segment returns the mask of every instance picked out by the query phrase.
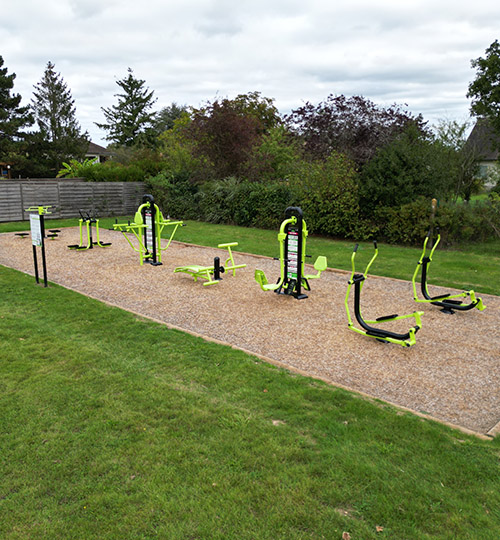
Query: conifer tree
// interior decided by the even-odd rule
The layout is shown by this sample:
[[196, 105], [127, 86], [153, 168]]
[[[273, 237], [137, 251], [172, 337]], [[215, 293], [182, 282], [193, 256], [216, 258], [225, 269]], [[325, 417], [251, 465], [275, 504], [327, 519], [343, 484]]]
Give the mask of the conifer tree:
[[51, 169], [59, 170], [63, 161], [83, 158], [88, 148], [89, 138], [86, 132], [82, 134], [80, 125], [76, 117], [75, 102], [67, 85], [64, 81], [60, 73], [56, 73], [54, 64], [49, 61], [41, 81], [34, 86], [32, 107], [39, 130], [40, 144], [45, 145], [45, 154]]
[[9, 75], [6, 67], [2, 67], [4, 64], [3, 56], [0, 56], [0, 161], [9, 161], [13, 158], [11, 154], [18, 152], [25, 137], [24, 128], [30, 127], [33, 123], [33, 118], [31, 114], [29, 106], [21, 107], [21, 95], [12, 93], [16, 76], [15, 72]]
[[471, 108], [471, 112], [474, 116], [488, 118], [490, 125], [499, 136], [500, 134], [500, 43], [496, 39], [486, 50], [486, 56], [471, 61], [472, 68], [476, 68], [476, 79], [469, 84], [467, 96], [472, 99]]
[[118, 104], [108, 108], [101, 107], [107, 123], [95, 123], [100, 128], [108, 131], [106, 139], [118, 146], [128, 146], [140, 145], [151, 146], [155, 144], [153, 140], [156, 130], [152, 129], [156, 114], [150, 110], [156, 101], [153, 97], [154, 92], [145, 87], [145, 81], [134, 77], [132, 68], [128, 68], [128, 76], [122, 80], [118, 80], [117, 85], [124, 91], [115, 95], [118, 99]]

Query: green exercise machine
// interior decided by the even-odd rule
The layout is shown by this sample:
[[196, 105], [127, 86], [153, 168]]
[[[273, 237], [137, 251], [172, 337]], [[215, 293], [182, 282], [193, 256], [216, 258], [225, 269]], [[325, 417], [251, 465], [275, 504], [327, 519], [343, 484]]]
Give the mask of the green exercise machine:
[[[375, 252], [368, 264], [363, 274], [355, 274], [355, 258], [358, 248], [358, 244], [355, 245], [351, 258], [351, 262], [352, 270], [345, 298], [345, 305], [348, 321], [348, 325], [350, 329], [360, 334], [371, 337], [383, 342], [391, 342], [406, 347], [413, 346], [416, 342], [415, 335], [421, 327], [421, 317], [424, 312], [418, 311], [405, 315], [394, 314], [386, 316], [381, 316], [374, 320], [366, 320], [362, 317], [360, 304], [361, 302], [361, 292], [369, 270], [378, 255], [377, 241], [374, 241]], [[415, 319], [415, 325], [409, 329], [406, 333], [398, 333], [386, 330], [372, 325], [380, 323], [411, 318]], [[355, 317], [361, 328], [355, 327], [349, 309], [349, 295], [354, 284], [354, 311]]]
[[[141, 267], [145, 261], [153, 266], [162, 265], [161, 256], [162, 252], [168, 249], [178, 227], [184, 225], [182, 221], [173, 221], [169, 219], [165, 219], [159, 208], [154, 202], [153, 196], [146, 193], [143, 197], [143, 202], [139, 207], [135, 214], [134, 221], [123, 224], [114, 223], [113, 228], [122, 232], [124, 236], [133, 250], [139, 253]], [[172, 231], [165, 247], [161, 247], [161, 234], [166, 227], [172, 227]], [[136, 247], [129, 237], [127, 233], [133, 233], [138, 243], [138, 247]]]
[[327, 257], [319, 256], [314, 264], [316, 274], [306, 275], [304, 269], [306, 254], [306, 240], [308, 235], [307, 226], [300, 207], [288, 207], [285, 212], [285, 220], [281, 223], [278, 239], [280, 247], [280, 257], [275, 260], [280, 260], [280, 276], [276, 284], [269, 284], [264, 272], [259, 269], [255, 269], [255, 279], [263, 291], [273, 291], [279, 294], [291, 295], [298, 299], [308, 298], [306, 294], [302, 292], [302, 288], [310, 292], [309, 280], [319, 278], [321, 274], [327, 267]]
[[205, 286], [215, 284], [219, 282], [222, 279], [221, 274], [227, 272], [232, 271], [234, 276], [237, 268], [238, 269], [246, 267], [246, 264], [235, 264], [234, 257], [231, 248], [237, 246], [238, 242], [234, 242], [230, 243], [226, 243], [218, 244], [218, 248], [226, 248], [228, 251], [228, 256], [223, 266], [220, 263], [220, 257], [214, 257], [214, 266], [207, 266], [191, 265], [178, 267], [174, 269], [174, 273], [185, 273], [193, 277], [195, 282], [199, 279], [207, 280], [202, 284]]
[[[79, 244], [68, 245], [68, 248], [80, 251], [91, 249], [96, 245], [102, 248], [110, 246], [112, 244], [108, 242], [101, 242], [99, 234], [99, 220], [96, 213], [86, 212], [79, 210], [80, 215], [79, 224]], [[92, 235], [92, 225], [95, 225], [96, 239], [94, 242]], [[84, 225], [86, 232], [86, 243], [84, 243], [83, 234]]]
[[[462, 311], [467, 311], [476, 308], [482, 312], [485, 308], [481, 298], [476, 296], [473, 290], [466, 291], [456, 294], [452, 293], [448, 293], [435, 296], [431, 296], [428, 290], [427, 280], [430, 266], [434, 252], [441, 239], [438, 227], [435, 227], [436, 233], [436, 240], [432, 246], [433, 227], [434, 218], [437, 206], [437, 199], [432, 199], [431, 227], [424, 241], [422, 253], [412, 278], [413, 293], [415, 301], [421, 303], [430, 303], [441, 307], [442, 312], [448, 314], [453, 314], [455, 310]], [[417, 292], [416, 279], [421, 268], [421, 291], [424, 298], [420, 299]], [[470, 297], [470, 303], [464, 303], [458, 298], [465, 298]], [[430, 240], [431, 246], [429, 256], [426, 256], [427, 246]]]

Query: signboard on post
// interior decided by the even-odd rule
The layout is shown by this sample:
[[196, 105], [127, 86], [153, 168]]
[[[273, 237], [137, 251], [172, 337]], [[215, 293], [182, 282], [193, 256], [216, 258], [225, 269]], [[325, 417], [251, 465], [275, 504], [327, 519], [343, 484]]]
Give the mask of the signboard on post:
[[32, 241], [32, 245], [41, 247], [43, 239], [41, 227], [40, 216], [39, 214], [30, 214], [30, 225]]
[[25, 211], [34, 213], [30, 214], [30, 225], [32, 241], [35, 276], [36, 282], [39, 283], [38, 265], [37, 258], [37, 247], [41, 247], [42, 257], [43, 272], [44, 286], [47, 287], [47, 275], [45, 251], [44, 236], [45, 238], [44, 219], [44, 214], [50, 214], [49, 210], [50, 206], [39, 206], [37, 207], [30, 207]]

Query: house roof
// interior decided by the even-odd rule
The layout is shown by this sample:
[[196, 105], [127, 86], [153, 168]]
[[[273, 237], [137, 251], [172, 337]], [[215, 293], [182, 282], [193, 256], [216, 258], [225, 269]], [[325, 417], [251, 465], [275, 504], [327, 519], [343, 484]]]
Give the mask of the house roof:
[[478, 119], [467, 140], [467, 144], [475, 147], [483, 160], [498, 160], [500, 155], [499, 149], [500, 147], [500, 136], [494, 132], [487, 118], [481, 118], [483, 119]]
[[87, 154], [98, 155], [107, 156], [111, 156], [112, 152], [105, 148], [95, 143], [91, 142], [89, 142], [89, 146], [87, 152]]

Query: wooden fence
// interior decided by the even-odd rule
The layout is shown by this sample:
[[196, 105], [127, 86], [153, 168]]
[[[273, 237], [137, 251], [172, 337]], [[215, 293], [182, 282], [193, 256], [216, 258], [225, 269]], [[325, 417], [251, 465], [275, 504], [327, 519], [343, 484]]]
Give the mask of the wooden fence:
[[27, 220], [30, 215], [24, 210], [31, 206], [53, 205], [51, 218], [64, 218], [79, 217], [79, 210], [90, 211], [96, 211], [100, 217], [133, 214], [141, 203], [145, 188], [144, 182], [86, 182], [82, 179], [61, 180], [47, 179], [25, 180], [6, 180], [0, 181], [0, 222]]

